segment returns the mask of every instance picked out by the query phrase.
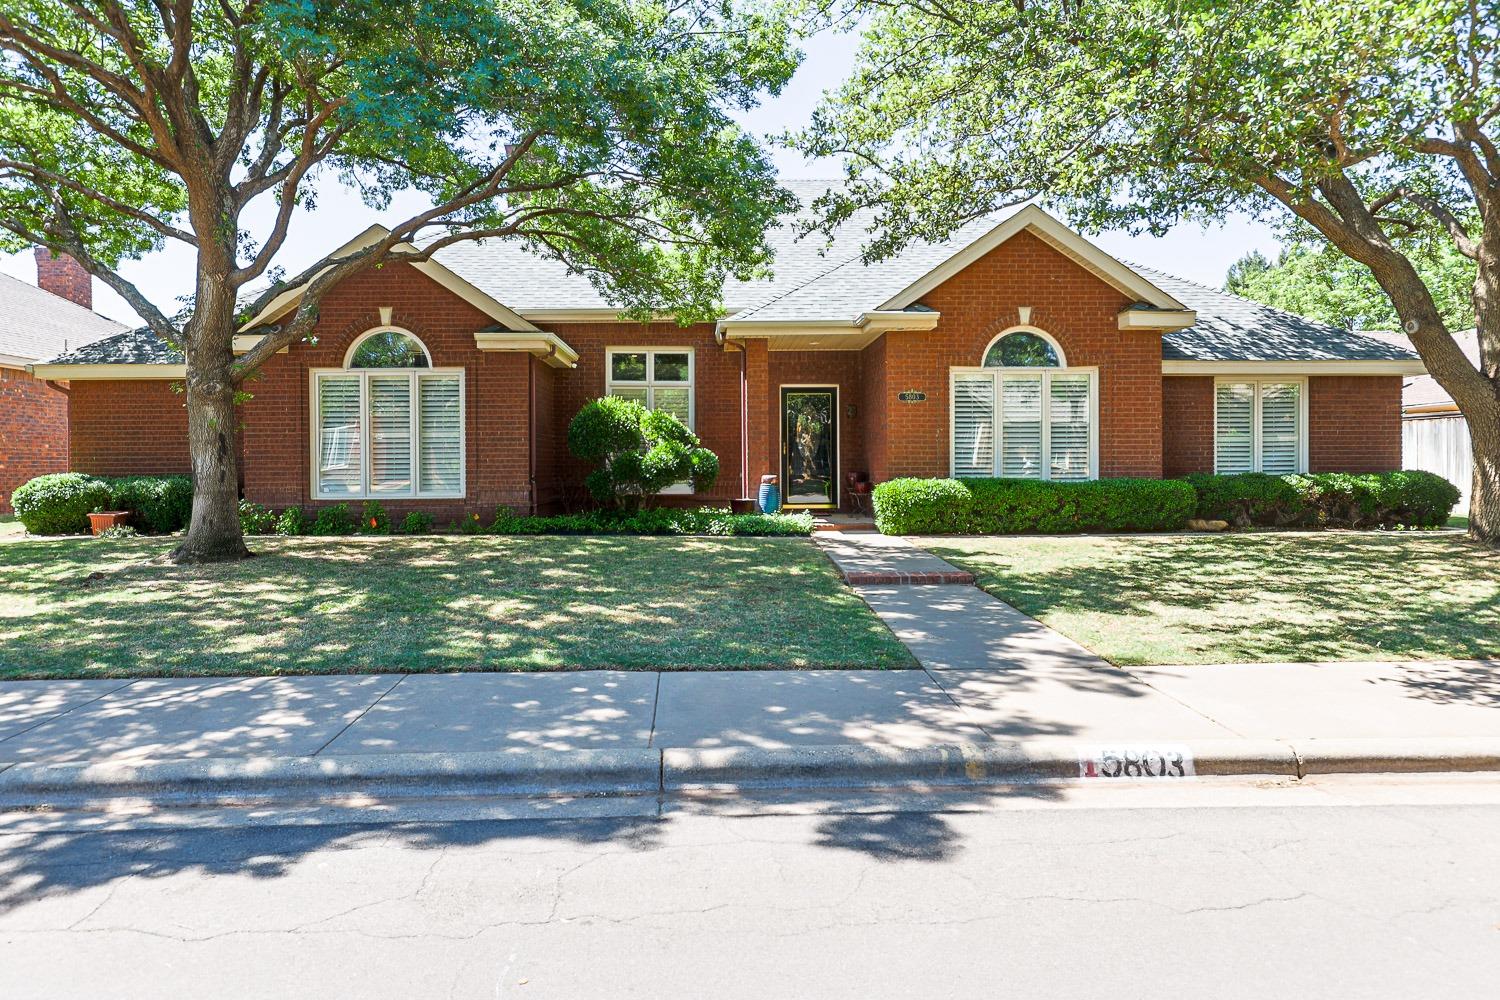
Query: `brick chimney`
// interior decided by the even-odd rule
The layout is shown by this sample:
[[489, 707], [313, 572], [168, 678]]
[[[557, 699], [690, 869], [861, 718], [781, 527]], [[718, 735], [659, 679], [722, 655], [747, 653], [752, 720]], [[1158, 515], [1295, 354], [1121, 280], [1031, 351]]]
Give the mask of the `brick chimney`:
[[36, 261], [39, 287], [88, 309], [92, 309], [92, 276], [74, 259], [66, 255], [58, 256], [45, 247], [36, 247], [34, 252]]

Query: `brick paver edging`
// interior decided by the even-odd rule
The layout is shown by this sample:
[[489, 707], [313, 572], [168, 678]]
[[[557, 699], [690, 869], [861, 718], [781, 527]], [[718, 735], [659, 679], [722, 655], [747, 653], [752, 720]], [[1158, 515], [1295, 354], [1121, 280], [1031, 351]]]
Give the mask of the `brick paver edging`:
[[972, 585], [975, 581], [974, 574], [965, 571], [904, 573], [892, 572], [874, 572], [854, 571], [841, 574], [845, 582], [851, 586], [866, 585]]

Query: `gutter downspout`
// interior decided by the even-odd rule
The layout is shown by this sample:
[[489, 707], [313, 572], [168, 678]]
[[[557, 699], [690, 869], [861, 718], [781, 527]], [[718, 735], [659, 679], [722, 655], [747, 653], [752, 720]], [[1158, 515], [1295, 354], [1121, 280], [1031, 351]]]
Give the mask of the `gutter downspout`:
[[748, 381], [747, 352], [742, 345], [740, 351], [741, 358], [740, 371], [740, 429], [741, 443], [740, 447], [741, 483], [740, 498], [751, 496], [749, 488], [748, 425]]
[[538, 511], [536, 467], [536, 403], [535, 382], [537, 359], [533, 356], [527, 355], [532, 357], [528, 369], [528, 419], [527, 426], [529, 499], [529, 513], [535, 515]]

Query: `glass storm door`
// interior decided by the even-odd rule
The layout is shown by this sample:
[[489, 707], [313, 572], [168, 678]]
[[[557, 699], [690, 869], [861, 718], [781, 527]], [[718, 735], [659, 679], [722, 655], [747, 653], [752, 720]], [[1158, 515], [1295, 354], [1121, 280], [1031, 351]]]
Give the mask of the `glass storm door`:
[[836, 507], [838, 502], [837, 431], [837, 401], [835, 388], [783, 388], [781, 392], [782, 414], [782, 481], [785, 503], [793, 506]]

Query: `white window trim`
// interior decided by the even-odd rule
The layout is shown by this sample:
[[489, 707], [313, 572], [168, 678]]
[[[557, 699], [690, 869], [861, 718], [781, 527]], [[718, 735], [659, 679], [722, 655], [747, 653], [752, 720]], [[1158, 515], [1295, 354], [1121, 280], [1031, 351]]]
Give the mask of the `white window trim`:
[[[612, 388], [647, 388], [647, 408], [652, 408], [656, 388], [688, 388], [688, 428], [696, 433], [696, 360], [694, 348], [689, 346], [620, 346], [606, 348], [604, 378], [606, 396], [613, 395]], [[658, 381], [653, 378], [655, 360], [653, 355], [660, 354], [686, 354], [688, 358], [688, 377], [686, 381]], [[613, 355], [618, 354], [634, 354], [643, 353], [647, 355], [647, 378], [643, 380], [617, 380], [613, 378]]]
[[[1067, 369], [1066, 355], [1061, 345], [1053, 335], [1037, 327], [1025, 324], [1020, 324], [1003, 330], [991, 339], [980, 354], [981, 365], [997, 343], [1006, 337], [1018, 333], [1027, 333], [1035, 335], [1046, 341], [1054, 350], [1059, 362], [1058, 366], [1012, 366], [1012, 370], [1021, 370], [1032, 371], [1041, 369], [1048, 370]], [[1007, 370], [998, 366], [987, 370]]]
[[[432, 365], [432, 358], [426, 345], [416, 334], [405, 328], [392, 325], [381, 325], [368, 330], [357, 337], [351, 344], [346, 352], [343, 364], [345, 369], [353, 371], [364, 370], [380, 370], [378, 369], [355, 369], [351, 368], [356, 351], [364, 341], [374, 336], [385, 333], [396, 333], [406, 336], [420, 347], [426, 359], [428, 368], [423, 370], [430, 370]], [[386, 369], [390, 371], [402, 371], [410, 369]]]
[[1219, 464], [1218, 430], [1219, 386], [1223, 384], [1250, 384], [1255, 386], [1251, 415], [1252, 457], [1252, 472], [1263, 472], [1262, 437], [1262, 385], [1295, 384], [1299, 386], [1298, 399], [1298, 421], [1296, 474], [1306, 474], [1309, 466], [1309, 391], [1308, 378], [1304, 376], [1254, 377], [1221, 376], [1214, 379], [1212, 426], [1215, 474], [1221, 474]]
[[[309, 438], [309, 493], [311, 502], [337, 502], [355, 500], [459, 499], [467, 496], [467, 418], [465, 369], [461, 367], [364, 369], [328, 368], [310, 369], [308, 386], [310, 403]], [[327, 376], [358, 377], [360, 381], [361, 445], [360, 492], [328, 496], [320, 494], [320, 424], [318, 379]], [[411, 427], [411, 454], [412, 488], [407, 492], [371, 491], [369, 486], [371, 436], [369, 432], [369, 377], [374, 376], [403, 376], [410, 379], [409, 397], [412, 406]], [[430, 375], [458, 377], [460, 429], [459, 442], [460, 465], [458, 488], [451, 491], [420, 491], [420, 431], [418, 379]]]
[[953, 444], [956, 436], [955, 385], [960, 375], [990, 374], [994, 376], [993, 454], [996, 465], [991, 474], [995, 478], [1018, 478], [1001, 476], [997, 468], [1003, 453], [1003, 422], [999, 416], [1004, 397], [999, 383], [1002, 375], [1042, 375], [1043, 379], [1042, 453], [1044, 457], [1042, 481], [1051, 481], [1051, 434], [1049, 377], [1053, 375], [1087, 375], [1089, 379], [1090, 420], [1088, 481], [1099, 478], [1099, 441], [1100, 433], [1099, 404], [1099, 368], [1095, 366], [1063, 367], [1035, 366], [987, 367], [950, 367], [948, 399], [948, 448], [950, 455], [949, 478], [957, 478], [955, 450]]

